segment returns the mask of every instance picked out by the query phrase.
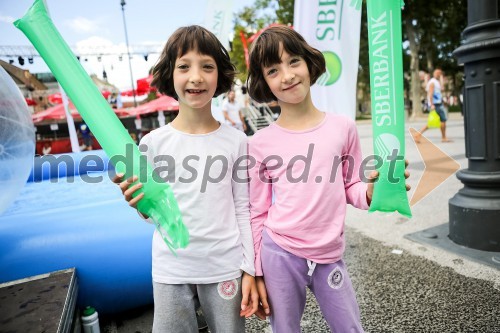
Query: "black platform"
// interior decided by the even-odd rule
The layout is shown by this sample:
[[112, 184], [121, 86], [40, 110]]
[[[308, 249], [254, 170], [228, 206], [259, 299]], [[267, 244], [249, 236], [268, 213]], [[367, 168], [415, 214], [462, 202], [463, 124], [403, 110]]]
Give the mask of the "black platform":
[[75, 269], [68, 269], [0, 284], [0, 333], [12, 333], [17, 332], [21, 333], [32, 332], [55, 332], [62, 333], [71, 332], [73, 324], [78, 288]]
[[413, 241], [434, 246], [472, 260], [495, 268], [500, 269], [500, 252], [491, 252], [472, 249], [459, 245], [450, 240], [448, 236], [449, 232], [449, 223], [444, 224], [417, 232], [405, 235], [404, 237]]

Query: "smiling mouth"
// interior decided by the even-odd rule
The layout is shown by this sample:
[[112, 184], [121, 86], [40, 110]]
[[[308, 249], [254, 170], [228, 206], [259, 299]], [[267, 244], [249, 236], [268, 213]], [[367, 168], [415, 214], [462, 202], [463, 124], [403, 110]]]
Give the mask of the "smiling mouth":
[[190, 94], [200, 94], [206, 92], [206, 90], [196, 89], [187, 89], [186, 92]]
[[299, 82], [297, 83], [292, 85], [282, 89], [284, 90], [282, 91], [286, 91], [292, 89], [301, 83]]

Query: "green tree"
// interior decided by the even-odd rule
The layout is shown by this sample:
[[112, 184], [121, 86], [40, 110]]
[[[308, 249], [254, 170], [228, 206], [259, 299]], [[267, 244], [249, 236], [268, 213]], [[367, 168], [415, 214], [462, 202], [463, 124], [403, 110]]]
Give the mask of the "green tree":
[[360, 41], [358, 74], [357, 79], [358, 99], [357, 103], [360, 104], [365, 105], [370, 103], [369, 95], [370, 89], [370, 74], [369, 61], [368, 38], [368, 27], [367, 20], [366, 3], [363, 3], [361, 18]]
[[436, 0], [431, 3], [423, 0], [407, 1], [402, 15], [403, 33], [404, 44], [410, 59], [408, 71], [410, 78], [409, 96], [412, 101], [412, 116], [422, 112], [420, 101], [423, 97], [420, 77], [419, 73], [421, 68], [430, 72], [436, 67], [442, 67], [446, 75], [455, 79], [460, 70], [452, 53], [460, 44], [460, 36], [466, 24], [465, 16], [466, 10], [465, 0], [448, 1], [442, 0]]
[[[467, 20], [467, 5], [465, 0], [456, 0], [443, 5], [442, 9], [438, 14], [434, 21], [434, 30], [432, 35], [429, 29], [424, 36], [424, 42], [425, 58], [427, 65], [427, 69], [430, 73], [436, 67], [442, 68], [446, 76], [452, 79], [452, 86], [450, 87], [455, 95], [459, 94], [462, 85], [463, 69], [458, 64], [456, 59], [453, 55], [453, 51], [459, 46], [462, 40], [461, 35], [466, 26]], [[430, 39], [430, 43], [425, 42]]]
[[294, 0], [256, 0], [254, 5], [245, 7], [237, 13], [234, 20], [235, 26], [234, 31], [234, 35], [230, 52], [231, 59], [239, 72], [238, 78], [244, 83], [247, 76], [247, 71], [243, 45], [240, 33], [241, 30], [247, 39], [264, 27], [274, 23], [278, 23], [290, 25], [293, 23], [294, 4]]
[[260, 9], [268, 9], [275, 10], [276, 16], [276, 22], [287, 25], [292, 25], [294, 17], [294, 0], [256, 0], [256, 7]]

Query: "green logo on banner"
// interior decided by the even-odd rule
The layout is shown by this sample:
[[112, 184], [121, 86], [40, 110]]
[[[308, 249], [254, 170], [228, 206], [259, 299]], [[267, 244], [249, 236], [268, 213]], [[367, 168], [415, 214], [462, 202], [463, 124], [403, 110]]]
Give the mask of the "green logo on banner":
[[333, 84], [340, 78], [342, 70], [342, 63], [340, 57], [336, 53], [329, 51], [324, 51], [323, 54], [325, 58], [326, 64], [326, 72], [318, 78], [316, 84], [323, 86], [328, 86]]
[[394, 150], [396, 150], [396, 155], [400, 155], [401, 145], [399, 139], [395, 135], [388, 133], [383, 133], [376, 137], [374, 145], [376, 150], [377, 155], [378, 155], [385, 161], [387, 157], [393, 155]]

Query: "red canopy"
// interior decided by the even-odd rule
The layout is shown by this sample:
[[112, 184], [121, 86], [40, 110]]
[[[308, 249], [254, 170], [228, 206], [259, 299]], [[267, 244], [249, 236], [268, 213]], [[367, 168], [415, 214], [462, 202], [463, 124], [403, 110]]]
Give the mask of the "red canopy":
[[[34, 123], [38, 123], [47, 120], [61, 120], [66, 119], [66, 116], [63, 104], [59, 104], [43, 111], [33, 114], [32, 117]], [[68, 108], [73, 118], [77, 119], [81, 119], [81, 116], [76, 109], [72, 102], [69, 102]], [[124, 116], [128, 116], [129, 112], [125, 109], [112, 109], [119, 117]]]
[[108, 99], [108, 98], [111, 94], [111, 92], [107, 90], [102, 90], [101, 92], [104, 98], [107, 99]]
[[151, 83], [153, 78], [152, 75], [149, 75], [148, 77], [140, 79], [137, 80], [137, 91], [138, 95], [149, 93], [151, 89], [150, 84]]
[[25, 98], [26, 102], [28, 106], [34, 106], [38, 104], [32, 99], [30, 98]]
[[61, 93], [56, 93], [52, 94], [47, 97], [49, 102], [50, 103], [54, 105], [57, 104], [62, 104], [62, 97]]
[[123, 96], [133, 96], [134, 92], [136, 96], [139, 96], [147, 94], [151, 92], [152, 91], [156, 91], [156, 89], [150, 86], [151, 83], [153, 79], [152, 75], [149, 75], [149, 76], [145, 78], [139, 79], [136, 81], [137, 85], [137, 89], [133, 90], [122, 91], [121, 94]]
[[130, 115], [138, 115], [150, 113], [160, 111], [177, 111], [179, 108], [179, 103], [174, 98], [167, 96], [163, 95], [161, 97], [132, 109], [129, 109], [128, 111]]
[[133, 96], [134, 93], [134, 91], [137, 97], [139, 95], [137, 91], [138, 90], [126, 90], [128, 91], [123, 91], [120, 93], [122, 97], [123, 96], [129, 96], [127, 97]]
[[[49, 103], [51, 103], [53, 105], [62, 104], [63, 102], [61, 93], [58, 92], [47, 96]], [[101, 92], [103, 96], [106, 100], [111, 93], [111, 92], [106, 90], [102, 90]]]

